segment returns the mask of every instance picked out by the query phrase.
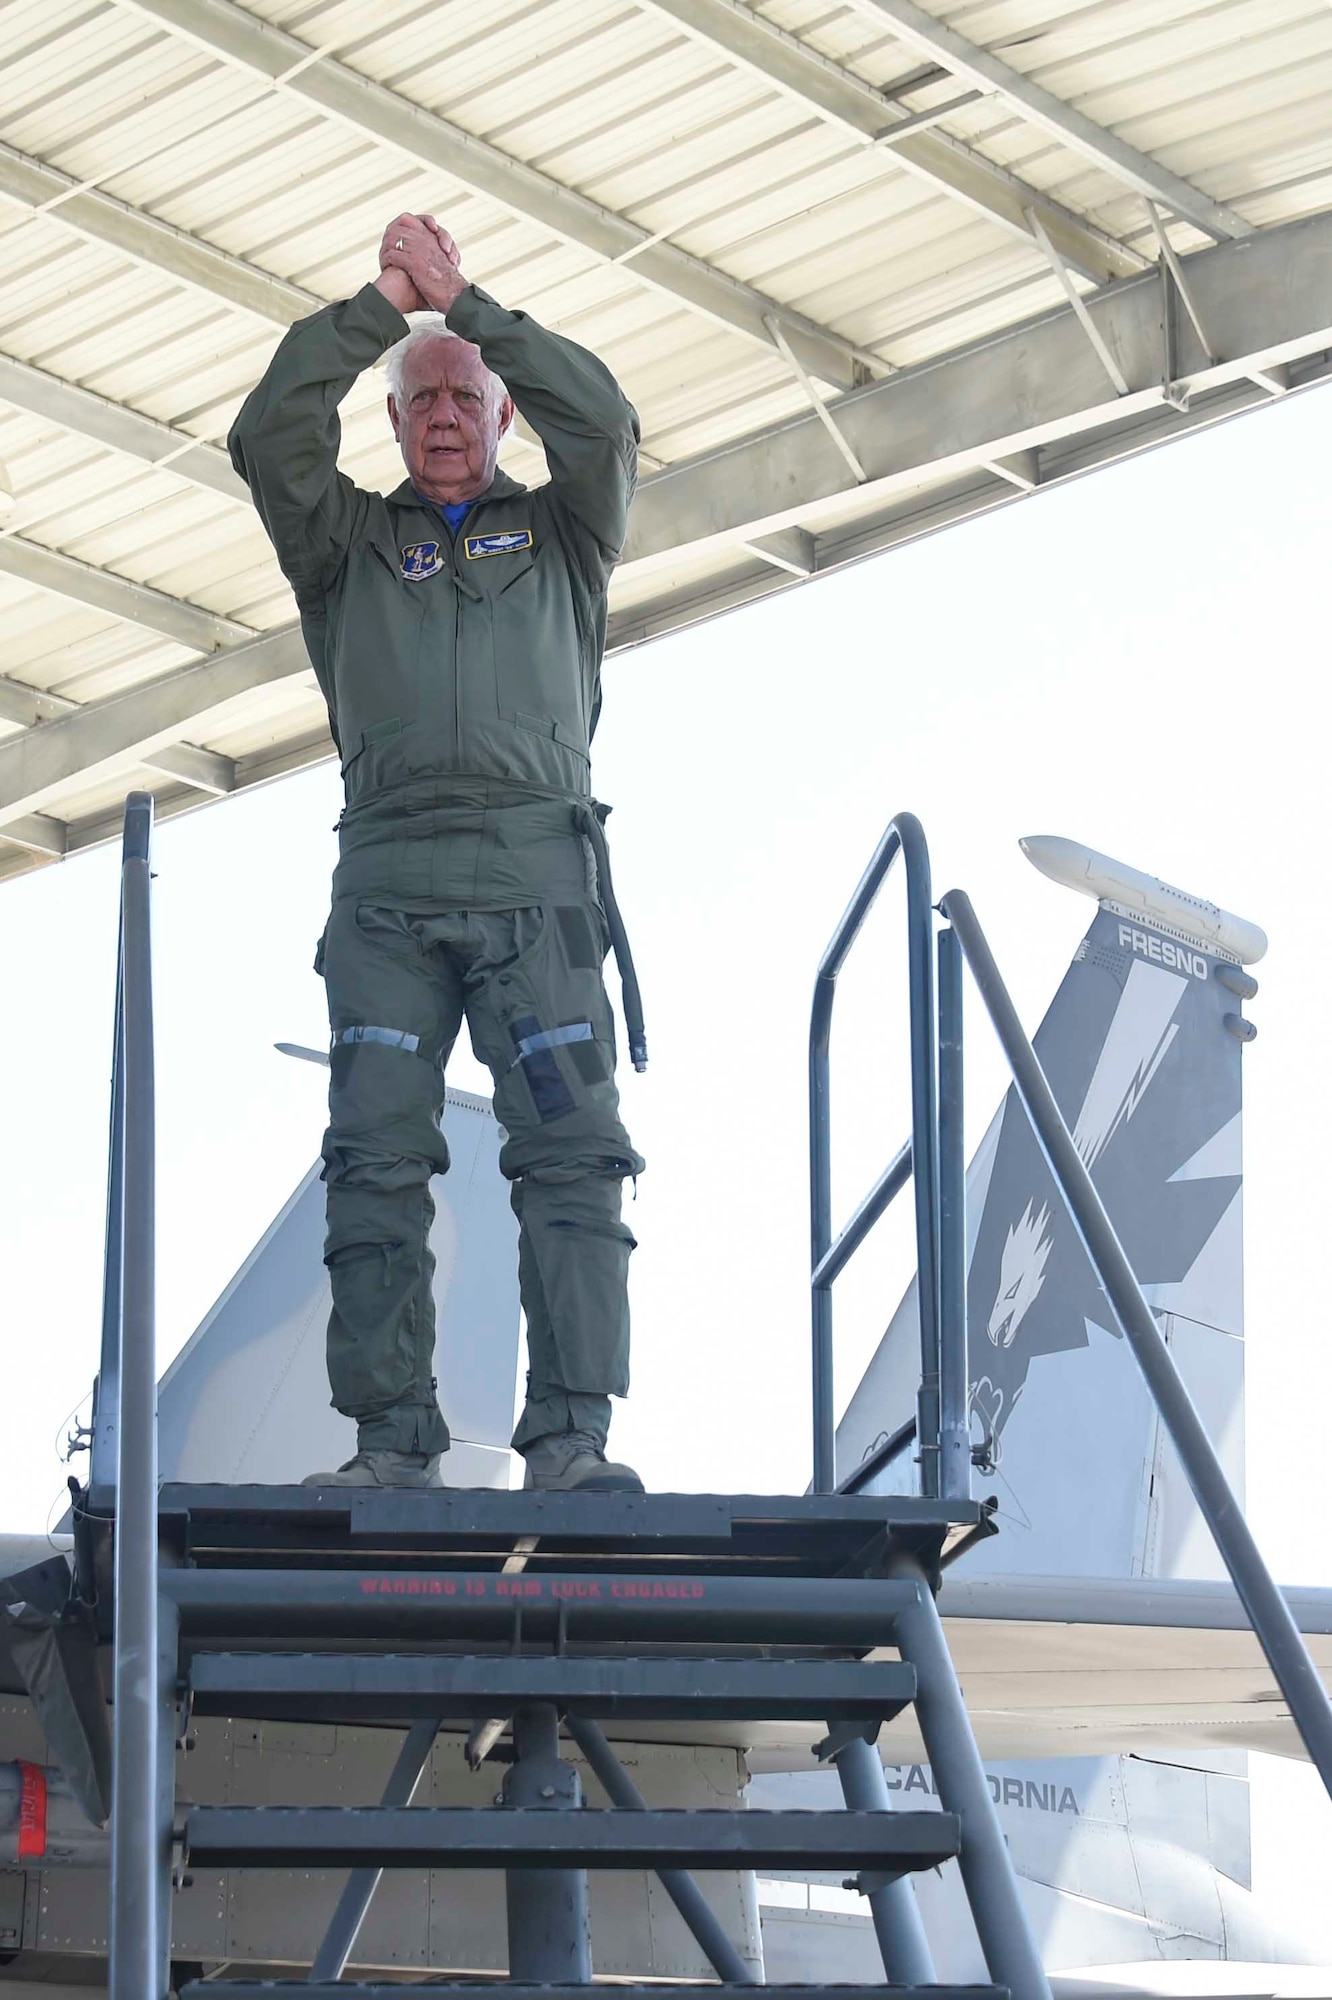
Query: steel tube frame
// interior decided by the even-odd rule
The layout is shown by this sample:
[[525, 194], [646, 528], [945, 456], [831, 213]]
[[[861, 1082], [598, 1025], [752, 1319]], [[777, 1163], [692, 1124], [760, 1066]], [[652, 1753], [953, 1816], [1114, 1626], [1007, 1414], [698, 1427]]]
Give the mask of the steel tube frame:
[[157, 1603], [156, 1756], [156, 1823], [153, 1856], [157, 1885], [156, 1913], [157, 1933], [156, 1948], [163, 1993], [170, 1992], [171, 1943], [176, 1799], [176, 1753], [181, 1714], [177, 1700], [180, 1617], [174, 1601], [159, 1594]]
[[811, 1282], [817, 1288], [828, 1288], [842, 1272], [869, 1233], [912, 1176], [912, 1146], [908, 1140], [889, 1164], [814, 1270]]
[[[935, 1985], [937, 1978], [912, 1882], [907, 1875], [865, 1889], [887, 1980], [892, 1984], [914, 1987]], [[891, 1801], [879, 1753], [866, 1736], [855, 1736], [834, 1753], [832, 1760], [838, 1772], [845, 1805], [851, 1811], [892, 1811]]]
[[[688, 1870], [664, 1867], [656, 1870], [657, 1877], [720, 1980], [735, 1985], [757, 1985], [762, 1982], [740, 1954]], [[571, 1715], [565, 1717], [569, 1733], [616, 1809], [628, 1811], [644, 1811], [647, 1805], [597, 1723], [589, 1718]]]
[[[506, 1900], [510, 1980], [557, 1983], [592, 1982], [587, 1871], [578, 1867], [507, 1868]], [[514, 1714], [511, 1730], [516, 1757], [504, 1786], [504, 1803], [515, 1808], [530, 1807], [577, 1811], [581, 1806], [581, 1789], [576, 1771], [560, 1758], [558, 1713], [552, 1704], [521, 1705]]]
[[150, 905], [152, 797], [135, 792], [126, 803], [121, 896], [121, 966], [119, 1035], [123, 1050], [123, 1151], [119, 1299], [111, 1292], [112, 1313], [119, 1326], [119, 1390], [115, 1554], [115, 1628], [109, 1990], [112, 2000], [161, 2000], [168, 1990], [169, 1914], [160, 1907], [170, 1893], [170, 1853], [163, 1857], [160, 1797], [165, 1781], [160, 1713], [155, 1328], [155, 1130]]
[[967, 1308], [963, 1021], [963, 959], [956, 933], [948, 928], [938, 934], [939, 1218], [939, 1260], [940, 1425], [939, 1494], [946, 1498], [971, 1499], [971, 1456], [969, 1426], [969, 1360]]
[[958, 1860], [981, 1948], [993, 1981], [1008, 1988], [1014, 2000], [1051, 2000], [1049, 1984], [1024, 1910], [1013, 1867], [931, 1590], [918, 1561], [901, 1552], [889, 1571], [895, 1579], [917, 1584], [913, 1602], [897, 1619], [902, 1653], [916, 1668], [920, 1682], [914, 1711], [944, 1810], [959, 1815], [963, 1831]]
[[1074, 1144], [1037, 1057], [1023, 1029], [967, 895], [955, 889], [940, 905], [954, 928], [1013, 1075], [1019, 1095], [1096, 1274], [1139, 1365], [1177, 1453], [1196, 1502], [1220, 1552], [1307, 1751], [1332, 1796], [1332, 1705], [1293, 1617], [1264, 1562], [1085, 1165]]
[[[821, 960], [815, 984], [809, 1042], [812, 1372], [813, 1382], [813, 1491], [828, 1494], [836, 1489], [831, 1278], [819, 1276], [831, 1243], [830, 1034], [836, 983], [846, 957], [899, 852], [903, 855], [907, 889], [913, 1161], [922, 1363], [922, 1381], [918, 1411], [922, 1493], [938, 1494], [939, 1346], [937, 1036], [929, 858], [923, 830], [914, 815], [903, 812], [891, 820]], [[868, 1208], [889, 1177], [885, 1174], [861, 1210]]]
[[123, 1170], [124, 1164], [124, 1033], [123, 1010], [124, 946], [122, 914], [118, 942], [112, 1062], [110, 1120], [100, 1355], [95, 1389], [89, 1479], [90, 1487], [115, 1485], [116, 1447], [119, 1426], [122, 1247], [124, 1224]]
[[[360, 1868], [350, 1871], [324, 1937], [313, 1960], [307, 1983], [337, 1983], [341, 1978], [384, 1872], [378, 1868]], [[428, 1762], [438, 1730], [438, 1721], [433, 1718], [413, 1723], [405, 1735], [380, 1801], [384, 1807], [409, 1806]]]

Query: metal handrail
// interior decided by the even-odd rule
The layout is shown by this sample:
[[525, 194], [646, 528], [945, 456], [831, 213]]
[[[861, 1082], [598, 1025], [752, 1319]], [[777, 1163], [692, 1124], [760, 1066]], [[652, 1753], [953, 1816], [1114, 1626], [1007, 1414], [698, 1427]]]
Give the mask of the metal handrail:
[[1005, 1054], [1019, 1096], [1096, 1275], [1143, 1374], [1203, 1516], [1310, 1757], [1332, 1796], [1332, 1704], [1289, 1608], [1269, 1572], [1088, 1171], [1063, 1118], [1035, 1051], [1024, 1031], [968, 897], [957, 889], [944, 896], [939, 907], [952, 927]]
[[109, 1989], [113, 2000], [143, 2000], [164, 1991], [169, 1913], [160, 1903], [161, 1784], [174, 1774], [159, 1772], [158, 1655], [157, 1441], [155, 1309], [155, 1105], [150, 900], [153, 799], [137, 792], [126, 800], [123, 841], [101, 1367], [95, 1417], [91, 1478], [104, 1482], [114, 1464], [114, 1686]]
[[845, 1227], [814, 1267], [811, 1282], [817, 1287], [828, 1288], [841, 1273], [871, 1229], [912, 1176], [912, 1146], [909, 1140], [888, 1165], [858, 1207]]
[[122, 1255], [124, 1224], [123, 1160], [124, 1152], [124, 1096], [123, 911], [118, 949], [112, 1055], [109, 1155], [99, 1367], [94, 1386], [89, 1484], [93, 1489], [114, 1487], [118, 1454], [122, 1301]]
[[970, 1440], [966, 1243], [966, 1168], [964, 1138], [963, 1012], [963, 960], [955, 932], [945, 928], [938, 936], [938, 1102], [939, 1142], [938, 1301], [939, 1391], [938, 1492], [943, 1497], [970, 1499], [973, 1457]]
[[[933, 920], [924, 834], [911, 814], [892, 820], [820, 964], [810, 1034], [811, 1180], [815, 1491], [834, 1490], [835, 1434], [832, 1400], [831, 1285], [917, 1165], [915, 1177], [922, 1380], [916, 1416], [883, 1440], [843, 1484], [848, 1492], [863, 1487], [918, 1437], [923, 1491], [949, 1497], [969, 1491], [971, 1452], [968, 1428], [965, 1187], [963, 1149], [963, 963], [970, 969], [1006, 1057], [1017, 1092], [1098, 1280], [1139, 1366], [1209, 1529], [1311, 1760], [1332, 1797], [1332, 1703], [1286, 1602], [1265, 1563], [1019, 1018], [967, 895], [954, 889], [937, 906], [948, 927], [938, 935], [938, 989], [933, 985]], [[847, 953], [899, 851], [906, 860], [911, 983], [912, 1139], [879, 1178], [834, 1244], [830, 1228], [829, 1040], [835, 983]]]
[[[813, 1491], [827, 1493], [836, 1488], [831, 1285], [909, 1176], [914, 1179], [922, 1368], [917, 1420], [922, 1490], [928, 1494], [940, 1492], [940, 1320], [938, 1051], [929, 857], [922, 827], [913, 814], [903, 812], [891, 820], [821, 960], [815, 984], [809, 1043], [812, 1369], [813, 1375]], [[833, 1246], [831, 1228], [830, 1034], [837, 980], [850, 948], [900, 852], [906, 875], [909, 972], [912, 1139], [877, 1181]]]

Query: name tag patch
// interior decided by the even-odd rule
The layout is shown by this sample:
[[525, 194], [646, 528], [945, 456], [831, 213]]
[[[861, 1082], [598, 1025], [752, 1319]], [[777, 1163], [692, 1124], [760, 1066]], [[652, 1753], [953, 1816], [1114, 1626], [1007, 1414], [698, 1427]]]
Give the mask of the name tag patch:
[[439, 572], [445, 566], [438, 541], [426, 541], [404, 547], [401, 551], [401, 575], [406, 580], [423, 580]]
[[466, 536], [464, 544], [467, 559], [475, 559], [502, 555], [534, 547], [533, 530], [523, 529]]

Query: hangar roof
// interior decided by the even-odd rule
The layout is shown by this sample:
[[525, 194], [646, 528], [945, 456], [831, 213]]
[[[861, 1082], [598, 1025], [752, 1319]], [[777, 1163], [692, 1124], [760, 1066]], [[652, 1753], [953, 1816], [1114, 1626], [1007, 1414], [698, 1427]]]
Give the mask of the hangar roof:
[[[125, 790], [147, 783], [172, 813], [332, 754], [289, 595], [220, 441], [284, 326], [372, 276], [383, 219], [404, 208], [434, 210], [454, 229], [469, 277], [603, 354], [642, 413], [645, 474], [612, 600], [611, 648], [624, 648], [1322, 379], [1332, 345], [1332, 13], [1323, 0], [961, 0], [567, 0], [7, 0], [0, 104], [0, 460], [15, 502], [0, 526], [0, 878], [61, 857], [114, 834]], [[344, 405], [344, 467], [364, 485], [394, 485], [401, 474], [372, 375]], [[522, 480], [545, 476], [534, 439], [514, 436], [504, 462]]]

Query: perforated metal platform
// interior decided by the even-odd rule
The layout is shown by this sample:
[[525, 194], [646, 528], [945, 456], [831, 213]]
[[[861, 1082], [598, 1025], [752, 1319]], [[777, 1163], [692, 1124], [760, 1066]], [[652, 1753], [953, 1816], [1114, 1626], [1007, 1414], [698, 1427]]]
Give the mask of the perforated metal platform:
[[[170, 1484], [161, 1488], [159, 1512], [164, 1545], [178, 1562], [199, 1569], [367, 1570], [382, 1562], [405, 1581], [414, 1571], [499, 1573], [522, 1542], [529, 1579], [575, 1568], [581, 1575], [688, 1572], [692, 1577], [853, 1578], [881, 1575], [894, 1549], [905, 1550], [931, 1568], [985, 1520], [981, 1503], [923, 1499], [909, 1496], [630, 1494], [548, 1494], [448, 1489], [432, 1491]], [[114, 1496], [94, 1487], [86, 1501], [85, 1522], [100, 1582], [108, 1585]]]

